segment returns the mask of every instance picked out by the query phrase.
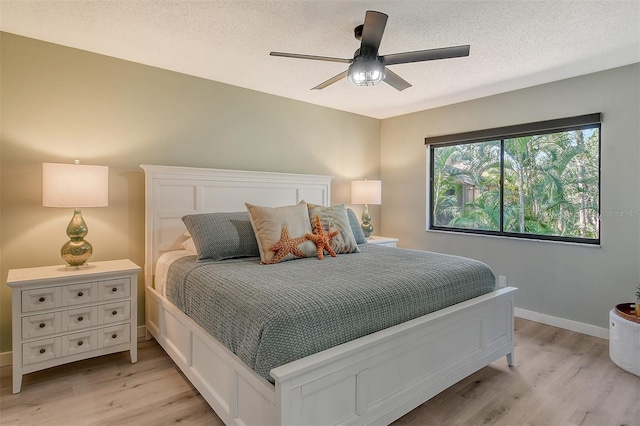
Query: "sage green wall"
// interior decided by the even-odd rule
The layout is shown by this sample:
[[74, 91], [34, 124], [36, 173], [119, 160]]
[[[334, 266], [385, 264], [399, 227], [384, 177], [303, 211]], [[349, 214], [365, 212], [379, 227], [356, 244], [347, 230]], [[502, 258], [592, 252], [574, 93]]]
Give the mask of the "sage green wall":
[[[507, 275], [509, 285], [520, 288], [516, 298], [516, 307], [608, 329], [608, 313], [616, 304], [634, 300], [634, 288], [640, 281], [640, 64], [615, 69], [462, 103], [383, 120], [381, 136], [381, 175], [384, 185], [382, 212], [382, 234], [400, 238], [400, 246], [437, 251], [476, 258], [489, 264], [497, 275]], [[447, 233], [426, 232], [427, 154], [423, 139], [427, 136], [441, 135], [572, 116], [596, 112], [603, 112], [601, 139], [601, 248], [595, 247]]]
[[[333, 175], [332, 202], [348, 204], [352, 179], [379, 178], [379, 158], [380, 120], [334, 110], [172, 72], [0, 32], [1, 54], [1, 220], [0, 353], [11, 350], [10, 329], [10, 289], [5, 285], [8, 269], [60, 264], [59, 248], [67, 240], [65, 230], [73, 211], [41, 207], [41, 168], [43, 162], [71, 162], [76, 158], [85, 163], [110, 166], [109, 207], [82, 210], [90, 230], [87, 238], [94, 246], [93, 261], [128, 258], [142, 266], [144, 257], [144, 176], [139, 164], [157, 164]], [[143, 282], [141, 273], [138, 288], [140, 314], [137, 322], [143, 325]]]

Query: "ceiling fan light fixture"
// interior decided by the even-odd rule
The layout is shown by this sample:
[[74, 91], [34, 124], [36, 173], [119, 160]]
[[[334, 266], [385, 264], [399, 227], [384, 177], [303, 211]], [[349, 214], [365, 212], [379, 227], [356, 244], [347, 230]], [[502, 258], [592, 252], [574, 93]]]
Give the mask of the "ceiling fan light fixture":
[[359, 86], [372, 86], [377, 84], [384, 80], [385, 76], [383, 63], [375, 59], [361, 60], [356, 59], [349, 67], [348, 72], [348, 79], [353, 83]]
[[365, 16], [364, 24], [357, 26], [354, 30], [354, 35], [360, 42], [360, 46], [355, 52], [352, 59], [279, 52], [271, 52], [270, 56], [274, 56], [344, 63], [350, 63], [348, 69], [312, 88], [312, 90], [320, 90], [341, 80], [346, 77], [354, 84], [360, 86], [372, 86], [384, 81], [400, 92], [408, 88], [412, 85], [386, 66], [469, 56], [470, 45], [465, 45], [397, 53], [380, 56], [378, 52], [388, 17], [385, 13], [368, 10]]

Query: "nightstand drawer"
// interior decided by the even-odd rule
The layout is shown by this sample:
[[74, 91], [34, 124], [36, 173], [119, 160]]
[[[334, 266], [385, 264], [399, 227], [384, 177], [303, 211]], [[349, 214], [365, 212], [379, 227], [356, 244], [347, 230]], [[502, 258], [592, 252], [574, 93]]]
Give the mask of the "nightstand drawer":
[[84, 283], [62, 287], [62, 306], [72, 306], [87, 303], [98, 300], [98, 291], [97, 282], [90, 282]]
[[22, 312], [32, 312], [61, 307], [61, 287], [49, 287], [47, 288], [29, 290], [25, 290], [21, 292], [22, 304]]
[[119, 279], [115, 280], [111, 280], [98, 283], [98, 296], [101, 301], [105, 300], [109, 300], [122, 298], [129, 297], [131, 293], [130, 290], [130, 279]]
[[22, 345], [23, 365], [31, 364], [52, 359], [60, 355], [60, 339], [49, 339], [41, 340], [33, 342], [25, 343]]
[[97, 330], [82, 332], [60, 337], [61, 343], [61, 356], [72, 355], [80, 352], [84, 352], [98, 348], [97, 341]]
[[22, 338], [26, 339], [51, 335], [61, 331], [61, 315], [59, 312], [28, 316], [22, 318]]
[[112, 346], [130, 342], [130, 325], [129, 323], [105, 328], [98, 330], [98, 345], [100, 348]]
[[130, 319], [130, 312], [131, 304], [129, 300], [124, 301], [116, 302], [104, 305], [98, 306], [98, 318], [99, 324], [106, 324], [128, 320]]
[[61, 317], [62, 331], [69, 331], [78, 330], [91, 327], [92, 326], [98, 325], [98, 307], [94, 306], [87, 306], [89, 307], [78, 308], [63, 312], [61, 312]]

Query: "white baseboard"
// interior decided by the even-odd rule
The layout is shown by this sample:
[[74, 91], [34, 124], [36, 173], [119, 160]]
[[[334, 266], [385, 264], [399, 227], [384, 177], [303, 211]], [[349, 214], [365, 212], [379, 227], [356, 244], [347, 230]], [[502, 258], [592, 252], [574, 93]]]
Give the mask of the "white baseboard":
[[[8, 352], [0, 353], [0, 367], [8, 366], [12, 365], [12, 352], [10, 351]], [[137, 329], [137, 338], [139, 339], [145, 337], [146, 329], [147, 328], [143, 325], [144, 326], [138, 326]]]
[[144, 337], [145, 337], [146, 333], [146, 328], [143, 324], [142, 326], [138, 326], [137, 331], [137, 337], [138, 339]]
[[2, 367], [12, 365], [12, 352], [10, 351], [8, 352], [0, 353], [0, 367]]
[[569, 330], [596, 337], [609, 340], [609, 329], [562, 318], [527, 310], [515, 307], [514, 310], [514, 315], [517, 317], [541, 323], [552, 326]]

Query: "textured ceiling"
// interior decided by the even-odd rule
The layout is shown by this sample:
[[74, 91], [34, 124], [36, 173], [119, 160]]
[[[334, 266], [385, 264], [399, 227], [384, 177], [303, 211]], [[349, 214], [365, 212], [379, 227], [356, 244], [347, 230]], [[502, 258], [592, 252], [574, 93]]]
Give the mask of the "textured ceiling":
[[[431, 1], [267, 1], [107, 0], [75, 1], [1, 0], [0, 28], [4, 31], [290, 98], [377, 118], [385, 118], [625, 65], [640, 62], [640, 0], [579, 1], [557, 0], [550, 1], [510, 0], [494, 1], [472, 0]], [[350, 58], [360, 44], [353, 36], [353, 28], [362, 23], [366, 10], [376, 10], [389, 15], [379, 54], [386, 54], [467, 44], [471, 45], [470, 57], [390, 66], [392, 70], [414, 85], [400, 93], [385, 83], [372, 87], [357, 87], [345, 79], [320, 91], [310, 91], [312, 87], [345, 70], [346, 64], [271, 57], [271, 50], [317, 55]]]

